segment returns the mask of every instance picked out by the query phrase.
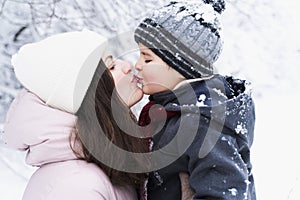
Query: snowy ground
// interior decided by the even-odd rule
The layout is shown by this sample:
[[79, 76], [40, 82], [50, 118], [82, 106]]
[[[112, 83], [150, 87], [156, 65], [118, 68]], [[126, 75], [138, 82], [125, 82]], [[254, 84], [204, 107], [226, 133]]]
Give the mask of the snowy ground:
[[[256, 105], [256, 119], [255, 137], [252, 152], [252, 160], [258, 200], [300, 200], [300, 158], [298, 154], [300, 152], [298, 123], [300, 110], [300, 81], [299, 77], [300, 73], [300, 28], [298, 24], [300, 4], [297, 0], [261, 0], [261, 5], [253, 8], [250, 1], [247, 8], [238, 9], [228, 6], [225, 14], [224, 26], [229, 28], [225, 29], [224, 34], [226, 38], [224, 50], [218, 63], [220, 73], [230, 73], [234, 75], [245, 77], [253, 83], [253, 94]], [[20, 200], [28, 179], [35, 169], [24, 165], [24, 154], [4, 148], [0, 141], [0, 200]], [[236, 16], [240, 16], [243, 12], [243, 17], [236, 21]]]
[[295, 200], [300, 200], [300, 163], [299, 154], [300, 150], [298, 137], [299, 131], [298, 125], [299, 121], [298, 114], [300, 112], [299, 101], [300, 99], [299, 94], [290, 94], [282, 92], [279, 95], [271, 94], [267, 97], [256, 100], [257, 119], [255, 136], [255, 140], [252, 151], [252, 159], [254, 167], [254, 172], [258, 199], [266, 200], [270, 199], [275, 200], [282, 200], [286, 199]]
[[21, 200], [23, 192], [26, 186], [28, 179], [33, 172], [34, 172], [35, 168], [27, 166], [24, 162], [24, 158], [25, 154], [23, 153], [16, 153], [15, 151], [8, 149], [4, 148], [3, 145], [0, 145], [0, 199], [3, 200]]

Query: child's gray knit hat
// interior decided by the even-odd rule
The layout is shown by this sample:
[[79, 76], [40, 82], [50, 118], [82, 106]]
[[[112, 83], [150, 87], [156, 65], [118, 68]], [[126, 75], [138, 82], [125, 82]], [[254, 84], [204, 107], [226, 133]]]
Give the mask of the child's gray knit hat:
[[139, 24], [135, 31], [134, 37], [136, 42], [141, 43], [149, 48], [171, 67], [175, 69], [187, 79], [196, 78], [212, 75], [213, 73], [213, 64], [218, 58], [221, 52], [223, 44], [221, 32], [221, 26], [219, 18], [220, 15], [225, 8], [225, 4], [224, 0], [205, 0], [191, 1], [187, 0], [185, 1], [172, 1], [167, 5], [154, 11]]

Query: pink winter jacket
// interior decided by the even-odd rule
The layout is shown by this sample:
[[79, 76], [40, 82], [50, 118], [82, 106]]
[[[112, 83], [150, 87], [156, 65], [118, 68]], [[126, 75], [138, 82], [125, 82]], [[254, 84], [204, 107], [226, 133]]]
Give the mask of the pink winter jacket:
[[30, 179], [24, 193], [23, 200], [124, 200], [133, 200], [137, 199], [136, 191], [130, 187], [117, 187], [112, 185], [109, 179], [103, 171], [96, 165], [76, 158], [69, 145], [69, 136], [76, 119], [74, 115], [49, 107], [35, 95], [28, 91], [23, 89], [15, 99], [9, 109], [4, 127], [3, 141], [9, 146], [18, 150], [27, 151], [26, 162], [31, 165], [39, 167]]

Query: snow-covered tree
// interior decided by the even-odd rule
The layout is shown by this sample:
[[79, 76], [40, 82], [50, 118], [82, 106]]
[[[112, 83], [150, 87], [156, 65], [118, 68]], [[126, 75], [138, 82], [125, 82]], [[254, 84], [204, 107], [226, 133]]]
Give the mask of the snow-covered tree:
[[[297, 118], [291, 117], [299, 113], [297, 93], [300, 88], [299, 74], [300, 54], [300, 40], [299, 15], [300, 1], [294, 0], [226, 0], [227, 5], [222, 17], [224, 28], [224, 36], [225, 40], [223, 52], [215, 67], [221, 73], [244, 77], [253, 83], [255, 97], [259, 97], [257, 108], [257, 127], [255, 140], [256, 148], [254, 154], [254, 167], [256, 171], [258, 199], [299, 199], [299, 166], [297, 160], [298, 145], [297, 132]], [[0, 0], [0, 169], [0, 177], [4, 177], [0, 183], [0, 199], [21, 199], [11, 197], [12, 193], [20, 197], [23, 187], [18, 185], [17, 176], [25, 183], [31, 172], [24, 163], [24, 156], [8, 150], [1, 145], [1, 131], [7, 108], [21, 86], [15, 78], [10, 62], [10, 58], [23, 44], [39, 40], [51, 34], [72, 30], [78, 30], [84, 28], [88, 28], [106, 36], [112, 38], [133, 28], [147, 12], [164, 4], [168, 0], [31, 0]], [[16, 176], [8, 175], [12, 171]], [[295, 93], [290, 100], [291, 93]], [[274, 177], [278, 180], [284, 181], [274, 181]], [[297, 191], [298, 197], [294, 197]], [[14, 179], [9, 182], [8, 179]]]
[[[10, 63], [10, 58], [17, 50], [23, 44], [39, 40], [49, 35], [56, 33], [87, 28], [93, 30], [110, 38], [114, 38], [133, 29], [142, 18], [151, 10], [159, 7], [169, 1], [167, 0], [93, 0], [0, 0], [0, 114], [0, 124], [4, 120], [7, 107], [21, 86], [15, 78]], [[223, 52], [216, 66], [218, 72], [240, 76], [253, 82], [258, 95], [262, 95], [262, 91], [279, 84], [286, 84], [285, 80], [288, 79], [292, 86], [297, 85], [297, 67], [292, 64], [299, 56], [299, 42], [297, 38], [300, 32], [297, 28], [297, 20], [296, 15], [299, 4], [295, 1], [284, 2], [279, 0], [226, 0], [226, 10], [222, 15], [225, 42]]]
[[146, 1], [134, 0], [112, 0], [108, 1], [98, 0], [1, 0], [0, 3], [0, 90], [0, 123], [4, 121], [6, 111], [8, 106], [16, 94], [17, 91], [22, 87], [16, 79], [14, 75], [13, 70], [10, 64], [10, 56], [15, 53], [20, 46], [27, 43], [36, 41], [56, 33], [87, 28], [104, 35], [109, 38], [115, 37], [119, 34], [133, 29], [134, 27], [148, 11], [156, 7], [164, 4], [165, 0], [150, 0]]

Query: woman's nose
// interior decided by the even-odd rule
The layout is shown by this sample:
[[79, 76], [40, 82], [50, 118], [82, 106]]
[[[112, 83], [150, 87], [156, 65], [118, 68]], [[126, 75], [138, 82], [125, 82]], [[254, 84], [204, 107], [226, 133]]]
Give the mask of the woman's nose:
[[121, 61], [121, 69], [124, 74], [126, 74], [130, 73], [133, 69], [133, 67], [130, 63], [125, 61]]
[[127, 74], [131, 72], [133, 68], [133, 66], [131, 64], [127, 63], [123, 66], [123, 69], [122, 69], [125, 74]]

